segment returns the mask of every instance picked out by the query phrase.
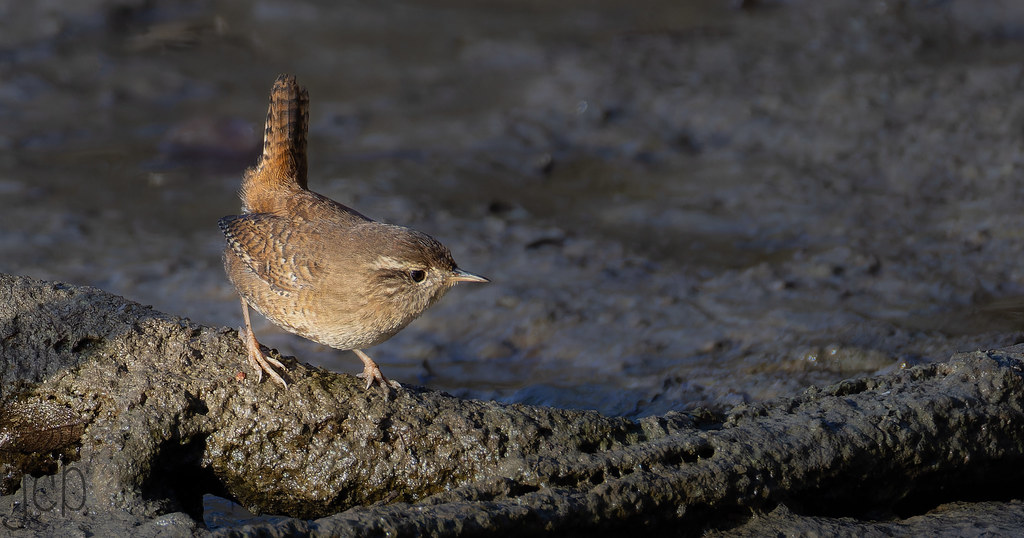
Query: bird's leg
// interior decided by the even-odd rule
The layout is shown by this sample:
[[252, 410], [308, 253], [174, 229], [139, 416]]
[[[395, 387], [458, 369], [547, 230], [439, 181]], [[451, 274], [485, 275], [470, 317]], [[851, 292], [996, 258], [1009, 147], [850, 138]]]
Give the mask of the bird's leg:
[[356, 349], [351, 350], [357, 355], [364, 364], [364, 368], [363, 372], [357, 375], [357, 377], [366, 379], [366, 389], [370, 388], [374, 382], [380, 383], [382, 387], [386, 388], [389, 386], [396, 389], [401, 388], [401, 384], [396, 381], [389, 380], [383, 375], [375, 362], [365, 353], [362, 350]]
[[261, 381], [264, 370], [275, 381], [287, 389], [287, 384], [283, 378], [273, 369], [272, 365], [284, 370], [285, 366], [279, 361], [263, 354], [252, 330], [247, 302], [242, 297], [241, 301], [243, 316], [245, 323], [244, 334], [240, 335], [247, 347], [249, 362], [255, 369], [257, 373], [257, 384]]

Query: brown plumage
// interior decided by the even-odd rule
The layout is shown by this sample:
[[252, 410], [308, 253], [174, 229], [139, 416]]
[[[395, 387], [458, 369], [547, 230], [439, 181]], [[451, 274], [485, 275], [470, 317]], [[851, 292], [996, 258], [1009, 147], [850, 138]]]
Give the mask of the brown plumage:
[[488, 282], [485, 278], [458, 269], [448, 249], [426, 234], [404, 227], [378, 222], [307, 188], [306, 134], [308, 127], [308, 93], [290, 76], [282, 75], [274, 82], [266, 125], [264, 151], [256, 167], [246, 172], [240, 193], [244, 214], [221, 218], [219, 224], [228, 242], [224, 255], [226, 273], [241, 297], [245, 329], [242, 336], [260, 380], [264, 371], [283, 386], [286, 382], [273, 368], [284, 368], [281, 363], [263, 354], [252, 332], [248, 311], [249, 305], [282, 328], [319, 343], [344, 350], [351, 349], [363, 360], [367, 388], [374, 382], [399, 386], [382, 375], [378, 367], [361, 349], [383, 342], [410, 323], [458, 282]]
[[281, 75], [275, 81], [271, 90], [271, 97], [265, 124], [264, 149], [257, 166], [247, 171], [244, 176], [240, 196], [243, 202], [243, 210], [250, 213], [276, 212], [288, 198], [282, 194], [308, 189], [307, 177], [306, 135], [308, 131], [309, 105], [308, 92], [297, 84], [295, 77], [290, 75]]

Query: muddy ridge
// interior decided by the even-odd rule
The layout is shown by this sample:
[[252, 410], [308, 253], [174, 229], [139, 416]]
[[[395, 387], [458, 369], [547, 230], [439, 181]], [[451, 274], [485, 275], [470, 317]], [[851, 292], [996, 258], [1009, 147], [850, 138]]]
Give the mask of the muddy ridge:
[[[557, 534], [608, 533], [640, 526], [684, 534], [741, 530], [764, 524], [813, 525], [822, 518], [851, 532], [883, 519], [898, 527], [944, 503], [966, 500], [1002, 501], [1011, 513], [1024, 457], [1024, 348], [960, 354], [945, 363], [916, 366], [889, 376], [852, 380], [773, 402], [739, 406], [726, 415], [674, 413], [632, 421], [594, 413], [461, 399], [418, 387], [404, 387], [388, 398], [349, 375], [332, 373], [283, 357], [293, 382], [288, 389], [236, 376], [246, 366], [244, 349], [234, 330], [204, 327], [95, 289], [5, 275], [0, 277], [0, 348], [6, 431], [13, 415], [28, 422], [33, 406], [45, 406], [76, 418], [77, 438], [42, 446], [34, 439], [8, 441], [0, 450], [7, 476], [50, 474], [80, 476], [83, 504], [72, 511], [17, 505], [29, 484], [35, 496], [57, 494], [30, 476], [5, 486], [6, 519], [34, 532], [56, 532], [76, 528], [102, 534], [140, 525], [151, 531], [171, 521], [183, 531], [204, 535], [202, 495], [212, 493], [236, 500], [254, 512], [292, 516], [218, 532], [227, 534], [296, 531], [370, 535], [389, 533], [439, 536], [530, 531]], [[980, 523], [1003, 525], [1005, 514]]]

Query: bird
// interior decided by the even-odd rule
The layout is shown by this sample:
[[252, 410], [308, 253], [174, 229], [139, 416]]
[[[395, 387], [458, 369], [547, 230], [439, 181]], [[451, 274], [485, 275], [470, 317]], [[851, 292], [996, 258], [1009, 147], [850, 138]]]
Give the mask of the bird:
[[222, 217], [218, 222], [227, 243], [222, 257], [227, 275], [240, 297], [245, 327], [238, 332], [247, 349], [248, 360], [261, 383], [264, 372], [286, 389], [288, 384], [277, 370], [286, 371], [284, 364], [263, 353], [252, 329], [249, 313], [251, 307], [277, 326], [310, 340], [340, 350], [352, 350], [364, 364], [358, 377], [365, 379], [367, 391], [376, 382], [385, 389], [402, 385], [385, 377], [376, 363], [362, 350], [391, 338], [460, 282], [490, 282], [487, 278], [458, 268], [449, 249], [429, 235], [407, 227], [380, 222], [308, 188], [306, 151], [310, 101], [307, 90], [298, 84], [294, 75], [279, 75], [273, 83], [265, 127], [263, 151], [255, 166], [244, 173], [240, 191], [242, 214]]

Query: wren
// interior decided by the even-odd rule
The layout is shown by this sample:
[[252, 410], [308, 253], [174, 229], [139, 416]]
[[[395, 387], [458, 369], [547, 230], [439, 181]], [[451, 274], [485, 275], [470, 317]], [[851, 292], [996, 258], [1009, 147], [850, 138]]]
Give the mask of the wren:
[[362, 361], [367, 390], [375, 382], [384, 386], [401, 387], [381, 373], [378, 365], [361, 350], [389, 339], [430, 307], [458, 282], [489, 282], [483, 277], [458, 268], [448, 248], [428, 235], [406, 227], [379, 222], [308, 189], [306, 147], [309, 113], [308, 91], [298, 85], [294, 76], [280, 75], [273, 84], [266, 123], [263, 153], [255, 167], [245, 171], [240, 192], [243, 214], [221, 218], [218, 223], [228, 243], [223, 256], [226, 273], [240, 296], [245, 327], [240, 336], [246, 344], [249, 361], [261, 382], [263, 371], [284, 387], [288, 385], [275, 368], [285, 370], [284, 364], [264, 354], [252, 330], [248, 309], [253, 308], [277, 326], [315, 342], [342, 350], [352, 350]]

